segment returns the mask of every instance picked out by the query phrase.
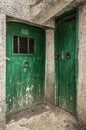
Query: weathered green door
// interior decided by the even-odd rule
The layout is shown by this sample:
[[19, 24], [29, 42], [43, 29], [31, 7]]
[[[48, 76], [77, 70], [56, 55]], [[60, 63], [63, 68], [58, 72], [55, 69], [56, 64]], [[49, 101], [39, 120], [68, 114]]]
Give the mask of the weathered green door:
[[35, 27], [20, 23], [12, 22], [8, 22], [7, 25], [7, 45], [6, 50], [7, 48], [6, 59], [7, 62], [6, 67], [6, 93], [7, 113], [14, 112], [21, 110], [41, 102], [43, 101], [44, 91], [45, 64], [45, 32], [43, 29]]
[[59, 107], [63, 109], [72, 113], [73, 114], [75, 114], [76, 108], [76, 19], [75, 14], [71, 14], [73, 15], [68, 16], [56, 21], [56, 25], [55, 40], [55, 63], [56, 81], [56, 102]]

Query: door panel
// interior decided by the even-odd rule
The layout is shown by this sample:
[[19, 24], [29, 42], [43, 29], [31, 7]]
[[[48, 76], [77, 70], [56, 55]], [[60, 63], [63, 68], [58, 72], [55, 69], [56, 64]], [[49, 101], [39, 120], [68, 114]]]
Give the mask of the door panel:
[[76, 64], [76, 21], [77, 20], [73, 19], [72, 20], [60, 23], [61, 24], [57, 24], [56, 31], [55, 36], [56, 34], [55, 51], [55, 56], [59, 55], [58, 59], [56, 56], [55, 63], [56, 77], [56, 99], [57, 105], [63, 109], [72, 113], [73, 114], [75, 114], [76, 108], [76, 72], [75, 70], [76, 66], [75, 62]]
[[[13, 23], [9, 22], [8, 24], [7, 22], [7, 55], [6, 53], [7, 60], [6, 69], [7, 67], [6, 74], [7, 85], [6, 90], [7, 108], [7, 113], [19, 111], [28, 107], [32, 107], [31, 106], [42, 102], [44, 97], [44, 84], [45, 66], [45, 33], [43, 29], [34, 27], [19, 23]], [[13, 41], [17, 39], [15, 38], [14, 40], [14, 36], [16, 36], [21, 37], [19, 42], [15, 42]], [[27, 31], [27, 35], [24, 30], [23, 35], [22, 33], [22, 29]], [[34, 39], [34, 51], [33, 48], [33, 41], [30, 40], [33, 39]], [[14, 42], [16, 45], [17, 46], [14, 46]], [[24, 37], [23, 41], [22, 38], [23, 37]], [[19, 41], [19, 39], [17, 40]], [[21, 42], [21, 46], [20, 44]], [[14, 50], [15, 48], [15, 52]], [[27, 44], [29, 45], [26, 45]]]

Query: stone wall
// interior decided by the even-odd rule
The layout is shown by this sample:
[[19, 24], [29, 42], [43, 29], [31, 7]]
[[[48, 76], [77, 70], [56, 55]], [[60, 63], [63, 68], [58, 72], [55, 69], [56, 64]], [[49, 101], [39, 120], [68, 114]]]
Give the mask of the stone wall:
[[80, 6], [79, 9], [79, 37], [78, 35], [79, 43], [79, 48], [78, 63], [79, 61], [78, 66], [78, 86], [77, 86], [78, 91], [77, 95], [78, 93], [77, 97], [78, 95], [77, 100], [77, 106], [78, 116], [80, 123], [80, 125], [81, 123], [83, 127], [85, 127], [84, 129], [86, 130], [86, 2], [85, 4]]
[[5, 130], [5, 114], [6, 106], [5, 108], [6, 104], [5, 102], [6, 102], [5, 96], [7, 94], [5, 93], [6, 87], [6, 16], [5, 15], [0, 13], [0, 130]]

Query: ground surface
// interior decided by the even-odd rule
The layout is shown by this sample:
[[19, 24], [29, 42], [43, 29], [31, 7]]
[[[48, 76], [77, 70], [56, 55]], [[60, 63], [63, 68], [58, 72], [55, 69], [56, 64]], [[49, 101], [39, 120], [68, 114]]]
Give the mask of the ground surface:
[[28, 110], [18, 113], [15, 114], [7, 117], [7, 121], [6, 130], [79, 130], [77, 126], [77, 123], [74, 117], [70, 114], [59, 109], [55, 109], [46, 104], [41, 104], [43, 105], [39, 105], [29, 110]]

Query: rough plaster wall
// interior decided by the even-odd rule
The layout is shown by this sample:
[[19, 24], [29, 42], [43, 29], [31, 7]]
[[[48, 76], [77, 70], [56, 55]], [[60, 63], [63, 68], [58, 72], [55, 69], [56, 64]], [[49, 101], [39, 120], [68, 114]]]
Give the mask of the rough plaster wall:
[[[16, 18], [23, 20], [25, 20], [31, 22], [32, 22], [32, 18], [35, 16], [41, 11], [49, 5], [49, 4], [54, 2], [55, 1], [59, 1], [57, 0], [0, 0], [0, 12], [7, 15], [8, 16]], [[34, 21], [33, 22], [34, 24]]]
[[75, 3], [80, 3], [82, 1], [86, 1], [84, 0], [0, 0], [0, 12], [7, 15], [8, 16], [14, 17], [19, 19], [34, 23], [42, 25], [43, 22], [43, 24], [47, 21], [53, 17], [57, 14], [62, 10], [69, 5], [71, 5], [68, 3], [72, 3], [70, 4], [77, 2]]
[[42, 24], [45, 23], [45, 22], [53, 17], [57, 16], [55, 15], [57, 14], [62, 10], [64, 10], [67, 6], [71, 4], [73, 0], [68, 1], [70, 0], [50, 0], [52, 1], [48, 0], [45, 2], [44, 1], [44, 0], [43, 1], [43, 3], [41, 8], [37, 8], [39, 9], [39, 13], [35, 14], [37, 13], [33, 13], [37, 11], [34, 11], [38, 9], [36, 9], [37, 7], [36, 5], [33, 9], [32, 7], [31, 9], [33, 16], [32, 22], [33, 21], [36, 23]]
[[54, 86], [55, 88], [54, 81], [54, 29], [50, 29], [46, 30], [46, 83], [45, 87], [46, 85], [45, 90], [45, 99], [49, 102], [53, 104], [54, 104], [55, 100], [55, 90]]
[[60, 0], [38, 0], [41, 1], [37, 4], [34, 4], [31, 8], [31, 10], [33, 18], [41, 12], [42, 13], [41, 11], [44, 10], [42, 11], [46, 10], [49, 5], [53, 5], [54, 2], [58, 2]]
[[52, 18], [53, 18], [63, 13], [76, 7], [81, 4], [85, 1], [86, 1], [86, 0], [39, 0], [41, 1], [37, 4], [31, 7], [32, 20], [31, 21], [35, 23], [37, 23], [41, 25], [44, 24], [44, 23]]
[[0, 12], [6, 14], [6, 15], [18, 18], [30, 21], [31, 19], [31, 15], [29, 5], [30, 7], [29, 3], [30, 5], [29, 0], [0, 0]]
[[78, 104], [77, 108], [78, 112], [78, 117], [80, 121], [80, 122], [82, 125], [82, 127], [84, 123], [85, 127], [84, 129], [86, 130], [86, 2], [85, 4], [80, 6], [79, 9], [79, 58], [78, 56], [79, 64], [79, 68], [78, 83], [78, 93], [77, 106]]
[[6, 78], [5, 80], [6, 74], [6, 43], [5, 38], [6, 40], [5, 36], [6, 38], [6, 19], [5, 15], [0, 13], [0, 130], [5, 130], [4, 126], [5, 128], [5, 94], [6, 96], [5, 91], [6, 87], [5, 89], [6, 83], [5, 85], [6, 81]]
[[[24, 22], [28, 24], [28, 22], [31, 22], [31, 23], [35, 24], [39, 24], [40, 23], [35, 23], [34, 20], [32, 23], [32, 18], [34, 17], [34, 15], [38, 14], [43, 8], [44, 7], [48, 5], [47, 3], [51, 3], [49, 2], [54, 0], [46, 0], [48, 1], [44, 0], [21, 0], [23, 1], [19, 0], [0, 0], [0, 12], [7, 15], [8, 17], [9, 15], [10, 19], [8, 20], [20, 20], [20, 22]], [[48, 23], [43, 25], [43, 26], [47, 26], [48, 27], [53, 26], [52, 22], [48, 22]], [[34, 8], [34, 11], [31, 10]], [[12, 19], [11, 17], [13, 17]]]

